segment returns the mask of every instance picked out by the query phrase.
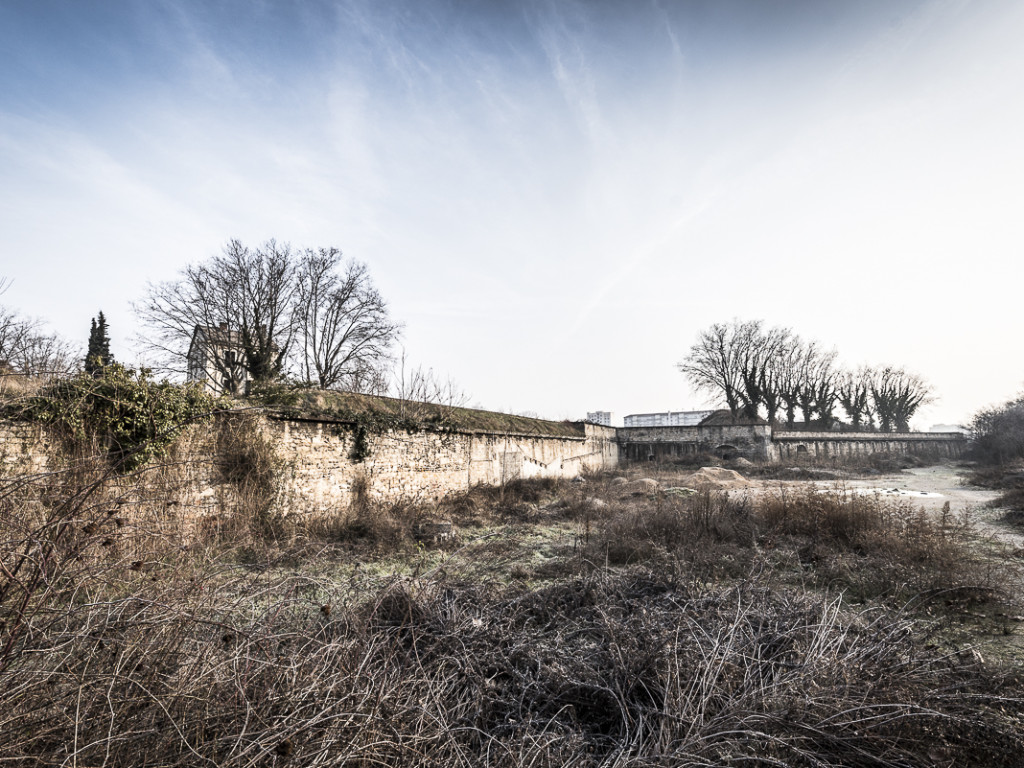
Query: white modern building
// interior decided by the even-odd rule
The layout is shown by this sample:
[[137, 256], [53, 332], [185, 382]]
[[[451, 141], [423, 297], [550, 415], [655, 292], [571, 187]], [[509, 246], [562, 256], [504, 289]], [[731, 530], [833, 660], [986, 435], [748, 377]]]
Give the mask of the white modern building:
[[597, 411], [593, 412], [588, 412], [586, 416], [586, 421], [605, 426], [612, 426], [612, 412], [602, 411]]
[[696, 426], [716, 411], [713, 410], [706, 410], [702, 411], [690, 411], [635, 414], [624, 416], [624, 427], [688, 426]]

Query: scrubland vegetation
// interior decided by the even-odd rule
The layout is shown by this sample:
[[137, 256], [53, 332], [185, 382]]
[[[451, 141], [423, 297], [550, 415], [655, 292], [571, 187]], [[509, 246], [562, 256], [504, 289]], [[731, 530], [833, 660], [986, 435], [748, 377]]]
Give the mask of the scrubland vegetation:
[[973, 483], [999, 490], [1001, 495], [994, 501], [993, 505], [1007, 510], [1005, 521], [1019, 528], [1024, 528], [1024, 396], [1019, 396], [1000, 405], [984, 409], [976, 414], [972, 421], [973, 445], [972, 456], [978, 463], [971, 477]]
[[[41, 420], [65, 440], [57, 463], [39, 474], [5, 473], [0, 483], [0, 764], [54, 766], [282, 766], [286, 765], [517, 766], [1017, 766], [1024, 741], [1024, 678], [1012, 661], [1021, 621], [1019, 555], [982, 539], [966, 513], [925, 514], [908, 501], [777, 479], [764, 467], [757, 485], [701, 482], [714, 474], [645, 466], [576, 481], [521, 480], [432, 502], [380, 503], [362, 489], [351, 506], [316, 515], [292, 514], [279, 493], [284, 465], [244, 411], [204, 423], [203, 414], [224, 404], [154, 383], [140, 373], [108, 365], [109, 372], [14, 393], [6, 412]], [[231, 491], [182, 509], [199, 456], [174, 437], [203, 431], [217, 482]], [[355, 408], [352, 399], [293, 403], [289, 407]], [[808, 466], [794, 470], [800, 478], [824, 478], [827, 468]]]
[[673, 485], [674, 477], [599, 476], [583, 482], [521, 481], [428, 504], [382, 505], [363, 495], [352, 508], [314, 519], [283, 515], [272, 507], [276, 468], [272, 445], [247, 439], [238, 423], [220, 437], [221, 474], [242, 491], [232, 514], [194, 527], [160, 506], [188, 473], [173, 450], [130, 474], [113, 472], [109, 455], [68, 457], [61, 472], [4, 478], [0, 495], [0, 763], [16, 765], [161, 766], [186, 765], [540, 765], [1017, 766], [1024, 737], [1022, 673], [973, 645], [982, 637], [1016, 631], [1016, 561], [977, 543], [968, 518], [951, 515], [928, 517], [908, 505], [875, 497], [783, 485], [752, 495]]

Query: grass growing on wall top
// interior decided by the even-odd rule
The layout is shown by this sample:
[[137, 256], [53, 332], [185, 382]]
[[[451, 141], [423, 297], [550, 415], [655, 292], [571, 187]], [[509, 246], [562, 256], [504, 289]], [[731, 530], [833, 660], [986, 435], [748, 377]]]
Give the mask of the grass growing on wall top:
[[263, 404], [276, 408], [284, 414], [302, 418], [325, 418], [352, 421], [374, 427], [406, 429], [413, 430], [426, 429], [582, 438], [585, 434], [581, 423], [564, 421], [560, 422], [469, 408], [353, 393], [307, 389], [275, 388], [255, 395]]

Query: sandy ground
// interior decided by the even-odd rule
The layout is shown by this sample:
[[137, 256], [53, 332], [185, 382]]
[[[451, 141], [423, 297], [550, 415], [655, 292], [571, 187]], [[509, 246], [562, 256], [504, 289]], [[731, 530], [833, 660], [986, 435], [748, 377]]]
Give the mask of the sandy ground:
[[[949, 501], [951, 513], [958, 514], [968, 510], [971, 519], [981, 533], [991, 536], [1017, 549], [1024, 548], [1024, 536], [1000, 521], [1007, 510], [989, 507], [988, 503], [999, 496], [999, 492], [964, 484], [962, 471], [951, 465], [938, 465], [928, 467], [908, 469], [900, 473], [842, 481], [846, 487], [860, 489], [864, 492], [877, 492], [909, 499], [927, 511], [938, 512]], [[835, 483], [819, 482], [815, 485], [834, 487]]]

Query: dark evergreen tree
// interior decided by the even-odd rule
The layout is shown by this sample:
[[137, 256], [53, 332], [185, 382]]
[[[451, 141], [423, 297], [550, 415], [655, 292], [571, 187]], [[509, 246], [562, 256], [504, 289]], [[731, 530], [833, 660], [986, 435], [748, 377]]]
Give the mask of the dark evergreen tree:
[[111, 365], [114, 361], [110, 351], [110, 341], [107, 328], [107, 323], [101, 310], [96, 318], [92, 319], [85, 365], [86, 372], [95, 375], [99, 374], [105, 366]]

